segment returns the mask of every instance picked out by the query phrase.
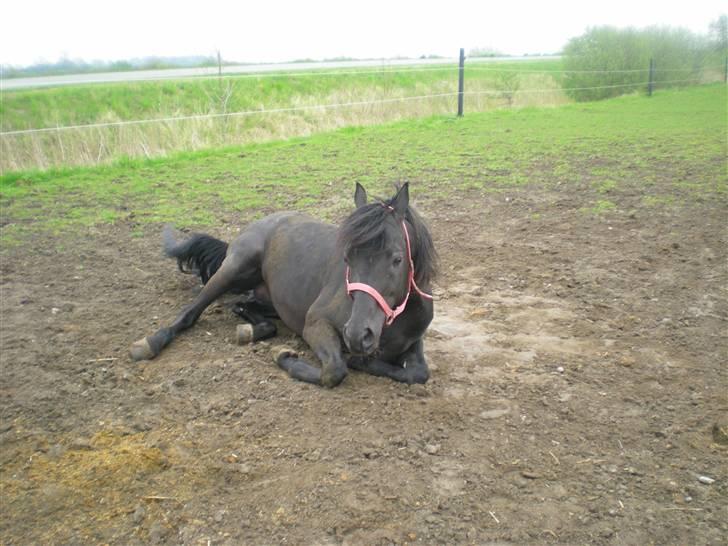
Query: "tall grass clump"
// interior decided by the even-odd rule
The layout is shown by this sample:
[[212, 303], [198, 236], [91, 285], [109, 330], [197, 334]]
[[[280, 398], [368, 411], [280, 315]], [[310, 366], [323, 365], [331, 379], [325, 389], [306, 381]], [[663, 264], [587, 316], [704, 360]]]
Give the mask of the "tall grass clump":
[[665, 27], [651, 27], [643, 29], [603, 26], [589, 29], [585, 34], [569, 41], [563, 51], [564, 68], [567, 72], [562, 81], [565, 92], [573, 99], [579, 101], [598, 100], [646, 89], [648, 84], [650, 58], [654, 61], [653, 83], [658, 88], [695, 84], [718, 79], [719, 72], [713, 73], [709, 62], [713, 59], [708, 38], [685, 29]]

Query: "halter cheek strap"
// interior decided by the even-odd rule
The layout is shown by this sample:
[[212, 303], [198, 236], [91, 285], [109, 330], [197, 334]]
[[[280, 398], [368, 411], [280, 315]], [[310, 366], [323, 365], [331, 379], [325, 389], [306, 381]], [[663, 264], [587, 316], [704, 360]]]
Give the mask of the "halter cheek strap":
[[422, 291], [417, 285], [414, 279], [414, 265], [412, 257], [410, 240], [405, 221], [402, 219], [402, 228], [405, 236], [408, 264], [408, 289], [404, 299], [400, 305], [393, 309], [388, 305], [386, 301], [374, 287], [364, 283], [350, 283], [350, 270], [348, 265], [346, 269], [346, 285], [347, 293], [351, 296], [353, 291], [360, 291], [369, 294], [379, 305], [385, 315], [385, 326], [391, 325], [394, 321], [405, 309], [411, 292], [415, 291], [422, 297], [426, 299], [432, 300], [432, 296]]

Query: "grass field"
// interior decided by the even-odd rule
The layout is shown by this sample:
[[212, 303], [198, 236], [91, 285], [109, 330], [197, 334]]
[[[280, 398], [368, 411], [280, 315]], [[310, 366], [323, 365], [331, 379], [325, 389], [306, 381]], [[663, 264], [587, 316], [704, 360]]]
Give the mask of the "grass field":
[[426, 186], [429, 195], [444, 195], [463, 189], [497, 191], [536, 184], [543, 178], [589, 190], [593, 195], [593, 213], [613, 212], [615, 196], [626, 187], [652, 187], [646, 206], [671, 205], [682, 199], [726, 198], [726, 88], [722, 84], [661, 92], [652, 97], [628, 96], [603, 102], [548, 108], [528, 108], [472, 114], [460, 119], [450, 116], [437, 116], [374, 127], [347, 128], [303, 138], [173, 155], [156, 159], [125, 159], [105, 166], [8, 173], [0, 178], [3, 244], [11, 244], [27, 232], [57, 233], [69, 229], [82, 229], [99, 224], [133, 220], [134, 225], [168, 221], [200, 226], [216, 225], [221, 214], [257, 209], [260, 213], [283, 207], [303, 207], [319, 201], [325, 193], [348, 194], [355, 180], [386, 192], [395, 180], [414, 180]]
[[[225, 78], [90, 85], [4, 92], [0, 108], [1, 131], [188, 116], [385, 100], [391, 102], [342, 108], [310, 109], [272, 114], [215, 118], [0, 137], [0, 172], [77, 164], [99, 164], [125, 156], [159, 157], [173, 151], [190, 150], [307, 135], [344, 126], [368, 125], [408, 118], [450, 113], [456, 111], [456, 96], [400, 101], [405, 97], [447, 94], [457, 92], [457, 66], [433, 67], [418, 68], [311, 71], [285, 75], [242, 76]], [[489, 90], [496, 93], [466, 96], [467, 112], [484, 111], [510, 104], [517, 106], [562, 104], [567, 101], [559, 86], [559, 60], [548, 60], [472, 65], [467, 68], [467, 91], [474, 93]], [[547, 90], [542, 93], [521, 93], [510, 100], [499, 92], [514, 83], [501, 70], [523, 70], [517, 77], [519, 88]]]
[[[448, 92], [457, 90], [457, 65], [444, 66], [407, 67], [379, 70], [375, 68], [316, 71], [304, 71], [276, 76], [275, 74], [228, 76], [221, 78], [190, 78], [182, 80], [79, 85], [66, 87], [44, 88], [6, 92], [0, 110], [2, 117], [0, 126], [2, 131], [92, 123], [107, 119], [129, 120], [204, 113], [220, 111], [220, 96], [231, 87], [232, 92], [227, 103], [227, 112], [251, 110], [263, 107], [274, 108], [295, 104], [301, 97], [356, 96], [371, 92], [386, 93], [398, 88], [411, 94], [423, 88]], [[562, 61], [547, 59], [524, 62], [503, 62], [468, 66], [467, 80], [475, 85], [481, 82], [492, 84], [499, 76], [493, 69], [536, 71], [557, 71]]]

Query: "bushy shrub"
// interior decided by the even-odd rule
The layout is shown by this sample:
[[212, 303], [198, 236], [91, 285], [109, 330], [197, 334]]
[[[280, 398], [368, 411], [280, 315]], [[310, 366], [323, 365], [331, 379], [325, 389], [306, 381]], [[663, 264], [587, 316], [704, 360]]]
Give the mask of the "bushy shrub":
[[645, 29], [605, 27], [590, 28], [585, 34], [569, 41], [563, 52], [563, 61], [566, 72], [563, 79], [564, 90], [572, 98], [579, 101], [597, 100], [646, 89], [648, 81], [650, 59], [654, 60], [653, 81], [658, 88], [695, 83], [701, 74], [709, 48], [707, 39], [684, 29], [664, 27], [650, 27]]

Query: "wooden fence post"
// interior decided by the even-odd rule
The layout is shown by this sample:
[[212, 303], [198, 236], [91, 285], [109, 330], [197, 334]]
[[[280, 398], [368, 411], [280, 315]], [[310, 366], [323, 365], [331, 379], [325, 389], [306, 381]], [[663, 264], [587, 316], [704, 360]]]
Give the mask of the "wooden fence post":
[[458, 117], [463, 117], [463, 108], [464, 86], [464, 63], [465, 59], [464, 48], [460, 48], [459, 61], [459, 77], [458, 100]]
[[724, 72], [724, 83], [728, 83], [728, 57], [727, 55], [725, 59]]
[[654, 59], [650, 57], [649, 71], [648, 94], [651, 98], [653, 92], [654, 82]]

